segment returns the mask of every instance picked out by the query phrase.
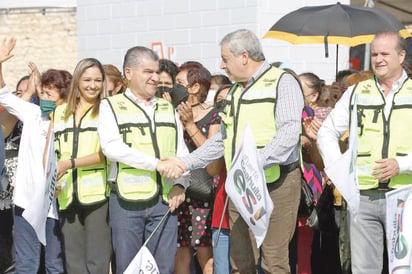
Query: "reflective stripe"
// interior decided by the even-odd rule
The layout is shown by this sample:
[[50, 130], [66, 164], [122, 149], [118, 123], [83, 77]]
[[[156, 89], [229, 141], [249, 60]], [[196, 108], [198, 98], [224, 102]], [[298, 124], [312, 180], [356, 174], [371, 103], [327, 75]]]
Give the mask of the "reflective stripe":
[[[358, 99], [358, 131], [358, 153], [357, 164], [359, 189], [369, 189], [378, 187], [378, 182], [372, 175], [372, 168], [376, 165], [375, 161], [384, 158], [394, 158], [399, 155], [404, 155], [408, 153], [412, 153], [412, 123], [408, 122], [412, 114], [412, 82], [409, 78], [405, 81], [399, 91], [394, 94], [394, 104], [391, 110], [388, 122], [384, 118], [384, 103], [383, 95], [378, 88], [373, 78], [362, 82], [357, 85], [353, 93], [352, 100], [357, 93]], [[395, 188], [412, 183], [412, 175], [406, 174], [400, 174], [390, 179], [389, 188]]]
[[[226, 138], [224, 138], [225, 156], [226, 166], [230, 167], [234, 151], [243, 133], [246, 122], [250, 127], [257, 146], [262, 147], [269, 143], [276, 134], [275, 108], [276, 106], [276, 92], [279, 78], [285, 71], [272, 67], [265, 72], [249, 87], [244, 91], [239, 84], [234, 86], [228, 95], [226, 100], [230, 102], [225, 107], [225, 114], [221, 115], [226, 129]], [[275, 182], [280, 176], [280, 169], [277, 164], [265, 170], [265, 175], [267, 183]], [[254, 101], [253, 104], [246, 103], [247, 100], [258, 100], [258, 102]], [[260, 122], [263, 116], [265, 120], [265, 123]]]
[[[74, 123], [72, 114], [67, 120], [64, 120], [67, 104], [65, 104], [57, 107], [54, 114], [55, 146], [57, 153], [58, 161], [67, 160], [73, 158], [77, 158], [92, 154], [100, 151], [100, 145], [97, 133], [98, 116], [92, 116], [92, 110], [90, 109], [82, 116], [79, 127], [76, 131], [73, 127]], [[73, 195], [76, 195], [80, 203], [85, 205], [97, 203], [106, 199], [107, 188], [106, 179], [106, 174], [105, 163], [95, 165], [83, 168], [69, 169], [66, 175], [62, 177], [58, 182], [63, 186], [58, 198], [60, 211], [66, 209], [71, 203], [73, 199]]]
[[[177, 135], [174, 109], [172, 105], [163, 99], [157, 99], [157, 106], [154, 113], [155, 129], [152, 129], [152, 124], [142, 109], [123, 94], [119, 94], [114, 96], [107, 98], [118, 123], [119, 133], [124, 142], [133, 148], [148, 155], [158, 158], [176, 155]], [[158, 180], [158, 175], [156, 171], [139, 170], [126, 165], [123, 163], [118, 163], [116, 183], [117, 191], [122, 199], [131, 201], [146, 200], [153, 198], [159, 191], [159, 185], [162, 184], [163, 198], [167, 202], [167, 196], [172, 186], [165, 183], [165, 179]], [[112, 164], [108, 162], [109, 167]]]

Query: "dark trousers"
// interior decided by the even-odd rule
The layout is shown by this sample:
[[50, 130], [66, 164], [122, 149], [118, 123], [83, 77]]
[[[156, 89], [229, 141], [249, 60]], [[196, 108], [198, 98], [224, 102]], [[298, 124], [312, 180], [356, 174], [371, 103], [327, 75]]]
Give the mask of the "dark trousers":
[[108, 201], [101, 204], [88, 206], [75, 205], [64, 211], [60, 212], [60, 218], [63, 236], [63, 243], [66, 259], [66, 268], [68, 274], [88, 273], [102, 274], [109, 273], [109, 264], [112, 256], [111, 237], [111, 233], [108, 221]]
[[0, 210], [0, 272], [5, 274], [10, 273], [14, 273], [14, 259], [13, 236], [13, 212], [12, 207], [8, 209]]

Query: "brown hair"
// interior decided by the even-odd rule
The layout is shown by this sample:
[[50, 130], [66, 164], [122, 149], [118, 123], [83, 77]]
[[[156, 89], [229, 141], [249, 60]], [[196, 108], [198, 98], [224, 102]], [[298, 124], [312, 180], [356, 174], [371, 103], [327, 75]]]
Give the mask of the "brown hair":
[[199, 96], [198, 98], [200, 103], [202, 103], [206, 100], [207, 94], [209, 90], [211, 81], [211, 75], [209, 71], [200, 63], [195, 61], [189, 61], [182, 64], [179, 68], [179, 72], [182, 71], [187, 71], [187, 75], [188, 87], [190, 87], [197, 83], [200, 85]]
[[119, 69], [115, 66], [111, 64], [104, 64], [103, 67], [105, 74], [106, 78], [107, 77], [106, 81], [109, 80], [113, 82], [115, 86], [116, 88], [120, 82], [121, 85], [121, 89], [117, 92], [119, 93], [123, 93], [127, 86], [127, 81], [122, 75]]
[[79, 61], [74, 71], [72, 80], [69, 92], [67, 103], [67, 107], [65, 117], [66, 121], [70, 115], [74, 115], [76, 110], [77, 103], [79, 102], [79, 96], [80, 92], [79, 87], [79, 80], [80, 78], [86, 70], [92, 67], [97, 67], [100, 71], [102, 76], [103, 84], [103, 88], [99, 96], [96, 101], [93, 105], [92, 116], [98, 115], [100, 102], [103, 98], [107, 96], [105, 75], [103, 67], [101, 63], [97, 59], [93, 58], [86, 58]]
[[41, 85], [44, 87], [53, 86], [59, 89], [60, 97], [65, 101], [66, 101], [69, 91], [70, 83], [71, 85], [72, 76], [68, 71], [64, 70], [49, 69], [41, 75]]

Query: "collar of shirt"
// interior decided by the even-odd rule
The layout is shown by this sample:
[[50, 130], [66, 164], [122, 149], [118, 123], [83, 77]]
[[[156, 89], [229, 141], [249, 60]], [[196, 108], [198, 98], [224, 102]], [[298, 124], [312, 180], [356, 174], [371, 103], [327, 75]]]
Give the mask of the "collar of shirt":
[[140, 106], [145, 109], [149, 107], [153, 108], [157, 105], [157, 101], [155, 96], [154, 96], [148, 101], [141, 100], [136, 97], [132, 91], [128, 88], [127, 88], [125, 92], [125, 95], [131, 99], [135, 102]]
[[245, 88], [249, 87], [252, 83], [262, 75], [266, 70], [270, 68], [270, 64], [265, 60], [260, 67], [247, 82]]
[[[386, 97], [384, 97], [385, 101], [384, 112], [386, 120], [387, 119], [388, 119], [390, 112], [392, 108], [393, 98], [396, 92], [397, 93], [398, 92], [404, 82], [405, 81], [406, 81], [408, 77], [405, 71], [406, 70], [403, 70], [402, 75], [399, 79], [393, 83], [391, 91], [390, 91]], [[383, 93], [383, 90], [379, 82], [377, 80], [377, 85], [380, 91]]]
[[125, 92], [125, 95], [135, 102], [139, 107], [141, 107], [150, 118], [152, 127], [154, 130], [154, 121], [153, 116], [154, 118], [154, 112], [157, 105], [157, 102], [156, 97], [153, 96], [149, 101], [144, 101], [137, 98], [129, 88], [127, 88]]
[[[406, 71], [404, 70], [403, 69], [401, 77], [396, 81], [393, 83], [391, 91], [390, 90], [389, 94], [393, 94], [397, 92], [400, 88], [401, 86], [408, 77]], [[380, 81], [377, 81], [377, 85], [380, 91], [383, 92], [383, 90], [379, 82]]]

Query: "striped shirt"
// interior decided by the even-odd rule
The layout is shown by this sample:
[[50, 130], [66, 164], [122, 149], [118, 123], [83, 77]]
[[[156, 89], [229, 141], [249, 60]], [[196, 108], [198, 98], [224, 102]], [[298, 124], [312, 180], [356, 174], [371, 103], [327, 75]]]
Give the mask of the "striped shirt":
[[[278, 84], [276, 110], [275, 115], [277, 127], [277, 132], [274, 136], [271, 142], [264, 147], [258, 150], [258, 156], [263, 167], [265, 169], [273, 165], [286, 165], [295, 162], [299, 159], [299, 145], [301, 129], [301, 117], [304, 104], [303, 94], [300, 86], [297, 80], [289, 73], [285, 73], [281, 77]], [[203, 145], [193, 152], [181, 158], [188, 170], [192, 170], [206, 166], [211, 162], [222, 157], [224, 153], [224, 147], [221, 133], [218, 133], [206, 141]], [[267, 61], [264, 61], [260, 67], [247, 83], [246, 87], [250, 86], [257, 79], [271, 66]]]

